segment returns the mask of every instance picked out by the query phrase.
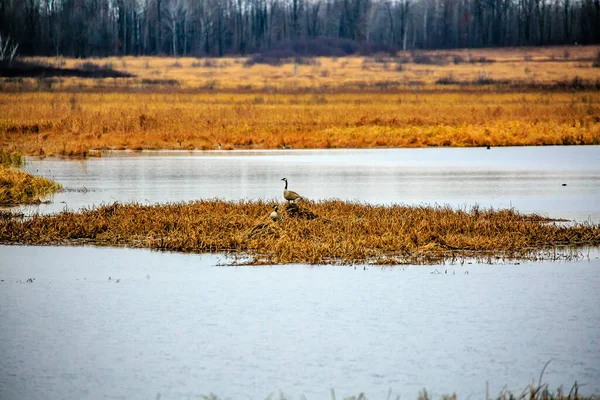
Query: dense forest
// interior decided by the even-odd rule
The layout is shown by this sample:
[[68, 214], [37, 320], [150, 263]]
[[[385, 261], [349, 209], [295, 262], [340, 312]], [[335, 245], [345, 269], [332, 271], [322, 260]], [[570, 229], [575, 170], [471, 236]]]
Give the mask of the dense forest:
[[600, 0], [0, 0], [0, 34], [4, 38], [10, 37], [13, 45], [17, 44], [20, 55], [59, 55], [77, 57], [120, 55], [170, 55], [217, 56], [254, 53], [270, 49], [283, 43], [316, 43], [318, 38], [338, 39], [342, 42], [360, 43], [362, 49], [385, 50], [429, 49], [600, 43]]

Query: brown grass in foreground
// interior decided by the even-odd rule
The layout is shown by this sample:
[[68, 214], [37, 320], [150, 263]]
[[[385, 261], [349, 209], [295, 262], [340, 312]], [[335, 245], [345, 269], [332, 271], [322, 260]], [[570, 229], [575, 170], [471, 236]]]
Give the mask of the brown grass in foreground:
[[[576, 381], [568, 392], [561, 386], [555, 391], [550, 390], [548, 384], [540, 384], [536, 385], [532, 383], [519, 393], [503, 389], [501, 393], [496, 396], [491, 396], [486, 393], [486, 400], [598, 400], [600, 398], [597, 394], [589, 395], [583, 395], [578, 392], [580, 387]], [[417, 400], [432, 400], [428, 391], [424, 388], [418, 392]], [[344, 397], [344, 400], [367, 400], [370, 398], [362, 392], [356, 396]], [[456, 393], [451, 394], [444, 394], [439, 397], [440, 400], [456, 400], [459, 398]], [[204, 400], [220, 400], [222, 399], [213, 393], [200, 397]], [[402, 396], [398, 395], [393, 396], [393, 392], [391, 388], [388, 391], [387, 400], [391, 399], [400, 400]], [[287, 398], [285, 394], [280, 392], [279, 400], [286, 400]], [[331, 388], [331, 398], [335, 400], [336, 396], [335, 390]], [[467, 396], [467, 400], [472, 396]]]
[[46, 178], [33, 176], [27, 172], [13, 168], [0, 166], [0, 205], [33, 204], [41, 202], [41, 199], [61, 189], [61, 185]]
[[283, 220], [277, 224], [268, 218], [272, 204], [267, 202], [228, 202], [217, 200], [203, 201], [162, 205], [114, 204], [77, 213], [65, 212], [50, 216], [37, 216], [24, 220], [0, 220], [0, 242], [37, 245], [84, 244], [136, 247], [185, 252], [229, 252], [242, 256], [249, 255], [251, 264], [271, 264], [300, 263], [315, 264], [368, 262], [379, 264], [414, 263], [434, 263], [458, 257], [483, 257], [538, 258], [539, 251], [557, 246], [600, 245], [600, 226], [585, 224], [562, 226], [536, 215], [522, 215], [513, 210], [480, 210], [477, 206], [467, 210], [454, 210], [449, 207], [378, 206], [338, 201], [308, 202], [300, 206], [301, 215], [291, 218], [289, 205]]
[[[541, 384], [541, 382], [536, 385], [533, 383], [529, 385], [519, 393], [503, 389], [497, 396], [491, 396], [486, 393], [486, 400], [597, 400], [600, 398], [597, 394], [589, 395], [583, 395], [579, 393], [580, 387], [577, 382], [567, 391], [561, 386], [555, 391], [550, 390], [548, 384]], [[432, 399], [426, 388], [418, 392], [417, 400], [430, 400]], [[344, 397], [344, 400], [367, 400], [370, 398], [362, 392], [357, 396]], [[456, 393], [450, 394], [445, 394], [440, 396], [440, 400], [456, 400], [459, 398]], [[222, 400], [216, 394], [212, 394], [200, 397], [205, 400]], [[388, 391], [387, 400], [391, 399], [400, 400], [401, 396], [399, 395], [392, 397], [393, 393], [391, 387]], [[336, 396], [335, 390], [332, 387], [331, 392], [331, 398], [335, 400]], [[280, 393], [279, 400], [286, 400], [287, 398], [284, 393]]]
[[61, 93], [0, 93], [0, 147], [30, 155], [56, 155], [70, 157], [87, 157], [91, 150], [194, 149], [224, 149], [281, 149], [284, 145], [296, 148], [352, 148], [453, 146], [589, 145], [600, 144], [600, 92], [578, 92], [526, 93], [443, 93], [351, 94], [287, 95], [219, 94]]

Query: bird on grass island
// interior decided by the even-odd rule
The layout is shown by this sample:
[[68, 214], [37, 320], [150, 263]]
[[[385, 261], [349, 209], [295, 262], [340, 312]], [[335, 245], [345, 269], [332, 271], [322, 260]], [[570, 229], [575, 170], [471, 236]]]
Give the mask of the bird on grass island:
[[283, 216], [278, 211], [278, 206], [276, 205], [273, 206], [273, 211], [271, 212], [269, 216], [274, 222], [278, 222], [282, 220]]
[[295, 203], [297, 199], [302, 199], [302, 196], [301, 196], [297, 193], [293, 191], [288, 190], [288, 183], [287, 178], [283, 178], [280, 180], [285, 181], [285, 187], [283, 193], [285, 199], [289, 202], [293, 202]]

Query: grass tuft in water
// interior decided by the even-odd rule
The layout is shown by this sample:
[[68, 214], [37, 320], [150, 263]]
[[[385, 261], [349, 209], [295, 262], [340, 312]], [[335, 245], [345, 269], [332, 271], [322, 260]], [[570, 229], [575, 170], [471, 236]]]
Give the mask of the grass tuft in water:
[[0, 166], [0, 205], [34, 204], [40, 203], [42, 198], [51, 194], [61, 189], [61, 185], [46, 178], [34, 176], [24, 171], [15, 168]]
[[[548, 384], [538, 385], [530, 384], [519, 394], [503, 390], [497, 397], [487, 397], [486, 400], [596, 400], [600, 399], [599, 395], [582, 395], [578, 392], [580, 387], [576, 381], [567, 393], [561, 386], [555, 391], [548, 390]], [[425, 388], [417, 395], [417, 400], [434, 400]], [[370, 398], [362, 392], [356, 396], [343, 397], [344, 400], [367, 400]], [[208, 400], [224, 400], [229, 398], [222, 398], [212, 393], [200, 396], [201, 399]], [[459, 398], [456, 393], [440, 395], [440, 400], [456, 400]], [[400, 394], [393, 397], [393, 392], [390, 388], [387, 397], [388, 400], [395, 399], [400, 400]], [[335, 391], [331, 388], [331, 400], [337, 400]], [[279, 400], [286, 400], [287, 398], [285, 394], [279, 393]], [[268, 400], [273, 400], [273, 393], [264, 398]], [[307, 399], [304, 395], [300, 397]]]
[[13, 166], [17, 167], [21, 167], [23, 163], [22, 155], [18, 152], [10, 152], [4, 149], [0, 149], [0, 167], [9, 167]]
[[483, 209], [477, 208], [455, 210], [448, 206], [383, 206], [333, 200], [317, 202], [303, 202], [296, 208], [279, 207], [284, 216], [281, 222], [274, 222], [269, 218], [274, 202], [203, 200], [198, 202], [149, 205], [116, 203], [78, 212], [63, 212], [57, 215], [37, 216], [23, 220], [0, 220], [0, 242], [38, 245], [87, 244], [146, 248], [170, 251], [203, 253], [212, 252], [229, 253], [235, 256], [250, 256], [242, 263], [253, 264], [352, 264], [356, 263], [389, 264], [431, 264], [471, 257], [486, 259], [497, 257], [524, 259], [556, 258], [554, 251], [557, 247], [600, 246], [600, 225], [586, 223], [568, 225], [536, 215], [524, 215], [512, 209]]

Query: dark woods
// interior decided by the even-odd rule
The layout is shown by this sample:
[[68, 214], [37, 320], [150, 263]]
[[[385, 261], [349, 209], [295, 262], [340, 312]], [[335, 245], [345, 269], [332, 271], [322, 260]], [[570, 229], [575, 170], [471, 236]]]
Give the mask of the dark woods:
[[220, 56], [230, 54], [240, 55], [259, 52], [278, 46], [302, 46], [312, 48], [325, 38], [329, 41], [325, 47], [334, 49], [335, 55], [386, 50], [481, 47], [600, 43], [600, 0], [207, 0], [0, 0], [0, 34], [19, 44], [19, 55], [59, 55], [81, 57], [120, 55], [167, 55]]

